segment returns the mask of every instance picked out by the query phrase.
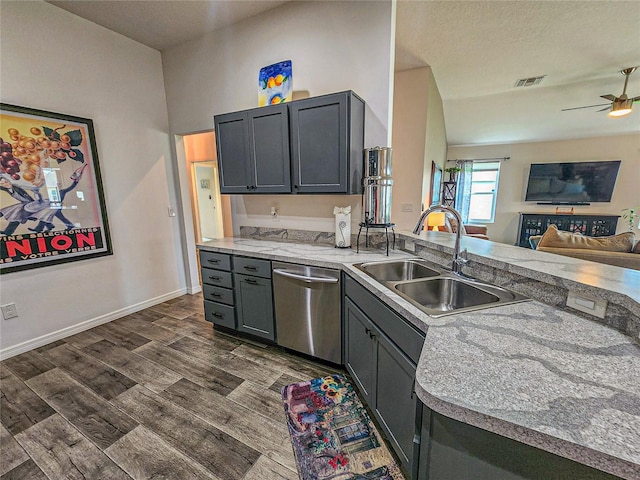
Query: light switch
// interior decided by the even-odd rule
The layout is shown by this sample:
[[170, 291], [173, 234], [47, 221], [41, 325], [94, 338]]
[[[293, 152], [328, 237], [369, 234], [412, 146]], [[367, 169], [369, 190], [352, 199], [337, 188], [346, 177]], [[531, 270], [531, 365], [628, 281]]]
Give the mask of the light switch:
[[403, 203], [401, 206], [401, 211], [404, 212], [413, 212], [413, 204], [411, 203]]

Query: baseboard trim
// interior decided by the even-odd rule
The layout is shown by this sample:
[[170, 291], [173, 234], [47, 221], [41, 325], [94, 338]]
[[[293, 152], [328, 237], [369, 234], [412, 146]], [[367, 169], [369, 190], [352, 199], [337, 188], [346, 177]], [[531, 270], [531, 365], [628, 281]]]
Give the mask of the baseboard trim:
[[187, 293], [187, 288], [183, 288], [109, 313], [47, 334], [41, 336], [0, 350], [0, 360], [6, 359], [62, 339], [100, 325], [117, 319], [136, 312], [181, 296]]
[[202, 286], [200, 285], [196, 285], [198, 286], [188, 287], [186, 289], [186, 293], [191, 294], [196, 294], [202, 292]]

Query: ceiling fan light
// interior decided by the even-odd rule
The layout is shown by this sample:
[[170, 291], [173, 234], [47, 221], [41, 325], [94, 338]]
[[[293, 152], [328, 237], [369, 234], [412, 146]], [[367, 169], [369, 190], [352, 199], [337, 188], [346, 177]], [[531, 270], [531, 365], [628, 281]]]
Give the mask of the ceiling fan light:
[[632, 108], [633, 100], [617, 100], [619, 101], [614, 101], [612, 105], [611, 110], [608, 114], [609, 117], [619, 117], [627, 115], [632, 112]]

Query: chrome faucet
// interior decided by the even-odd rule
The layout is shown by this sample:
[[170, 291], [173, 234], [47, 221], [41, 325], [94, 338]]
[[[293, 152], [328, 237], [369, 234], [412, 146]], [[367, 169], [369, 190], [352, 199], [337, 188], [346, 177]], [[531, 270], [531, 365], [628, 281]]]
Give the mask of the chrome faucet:
[[422, 212], [420, 217], [413, 231], [414, 234], [419, 234], [423, 228], [424, 221], [430, 213], [437, 211], [442, 211], [450, 213], [454, 216], [457, 222], [456, 236], [452, 266], [452, 271], [457, 274], [462, 274], [462, 266], [466, 264], [469, 260], [466, 257], [466, 248], [461, 254], [460, 250], [461, 238], [463, 230], [464, 230], [462, 218], [459, 212], [453, 208], [444, 205], [434, 204]]

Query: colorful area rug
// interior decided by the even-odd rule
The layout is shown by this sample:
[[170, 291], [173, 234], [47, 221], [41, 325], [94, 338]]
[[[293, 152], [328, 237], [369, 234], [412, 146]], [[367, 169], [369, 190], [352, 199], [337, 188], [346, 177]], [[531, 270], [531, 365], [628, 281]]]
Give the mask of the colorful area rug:
[[333, 375], [304, 382], [288, 385], [282, 388], [282, 395], [290, 434], [299, 474], [301, 480], [341, 479], [346, 480], [404, 480], [402, 473], [385, 445], [353, 387], [343, 375]]

